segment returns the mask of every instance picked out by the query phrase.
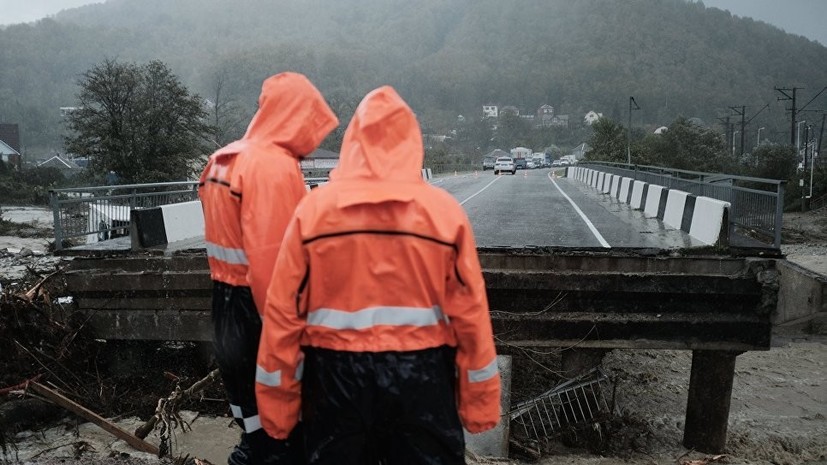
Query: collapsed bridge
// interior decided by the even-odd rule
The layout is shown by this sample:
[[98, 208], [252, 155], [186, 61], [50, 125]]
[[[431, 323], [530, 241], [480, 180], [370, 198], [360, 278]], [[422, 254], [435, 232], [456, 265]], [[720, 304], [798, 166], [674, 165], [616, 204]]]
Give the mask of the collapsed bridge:
[[[573, 371], [583, 371], [609, 349], [681, 349], [693, 352], [683, 445], [699, 451], [720, 452], [724, 449], [736, 355], [745, 351], [770, 349], [772, 318], [778, 296], [778, 276], [773, 259], [700, 254], [685, 257], [675, 252], [636, 250], [578, 250], [546, 248], [516, 249], [482, 249], [480, 255], [495, 334], [499, 343], [527, 347], [563, 347], [562, 364]], [[89, 323], [98, 338], [114, 340], [211, 341], [210, 307], [212, 286], [204, 250], [196, 247], [182, 250], [150, 249], [139, 254], [121, 253], [76, 257], [65, 273], [67, 288], [79, 308], [89, 315]]]

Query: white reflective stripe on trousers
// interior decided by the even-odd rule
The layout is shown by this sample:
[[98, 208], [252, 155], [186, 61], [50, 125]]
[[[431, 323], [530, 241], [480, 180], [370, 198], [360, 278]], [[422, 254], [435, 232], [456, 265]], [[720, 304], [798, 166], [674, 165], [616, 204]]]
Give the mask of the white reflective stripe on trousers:
[[206, 242], [206, 249], [208, 257], [223, 261], [230, 264], [237, 265], [248, 265], [248, 260], [243, 249], [232, 248], [224, 247], [214, 243]]
[[498, 372], [498, 368], [496, 356], [492, 361], [484, 367], [480, 369], [474, 370], [468, 370], [468, 378], [469, 382], [474, 383], [483, 382], [488, 380], [494, 377]]
[[354, 311], [347, 311], [323, 308], [308, 313], [307, 326], [318, 326], [340, 330], [352, 329], [361, 330], [379, 326], [413, 326], [422, 327], [433, 326], [444, 320], [441, 308], [436, 306], [430, 308], [410, 307], [375, 307]]
[[262, 428], [261, 424], [260, 415], [255, 415], [248, 418], [243, 418], [244, 428], [246, 433], [252, 433]]
[[258, 364], [256, 368], [255, 381], [258, 383], [271, 387], [277, 387], [281, 385], [281, 370], [277, 370], [270, 372], [267, 371]]

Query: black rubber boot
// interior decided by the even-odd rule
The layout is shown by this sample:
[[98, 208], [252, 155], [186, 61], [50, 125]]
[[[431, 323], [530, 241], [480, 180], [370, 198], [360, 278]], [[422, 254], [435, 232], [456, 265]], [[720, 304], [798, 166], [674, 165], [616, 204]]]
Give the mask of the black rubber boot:
[[251, 465], [253, 464], [251, 456], [250, 446], [248, 442], [246, 433], [242, 433], [240, 440], [228, 457], [228, 465]]

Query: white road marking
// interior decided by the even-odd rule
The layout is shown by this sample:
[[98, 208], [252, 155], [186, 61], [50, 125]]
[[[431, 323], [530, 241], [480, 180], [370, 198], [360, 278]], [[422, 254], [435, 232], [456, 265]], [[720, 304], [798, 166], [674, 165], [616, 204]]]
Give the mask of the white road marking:
[[481, 189], [467, 198], [461, 202], [460, 201], [460, 205], [463, 205], [470, 200], [482, 192], [495, 182], [499, 180], [501, 178], [501, 174], [500, 176], [495, 176], [495, 179], [490, 182], [485, 186]]
[[593, 234], [601, 244], [605, 248], [612, 248], [608, 243], [598, 231], [591, 221], [587, 217], [582, 211], [575, 203], [559, 186], [554, 180], [551, 176], [551, 171], [548, 175], [549, 179], [564, 197], [568, 200], [575, 210], [585, 222]]

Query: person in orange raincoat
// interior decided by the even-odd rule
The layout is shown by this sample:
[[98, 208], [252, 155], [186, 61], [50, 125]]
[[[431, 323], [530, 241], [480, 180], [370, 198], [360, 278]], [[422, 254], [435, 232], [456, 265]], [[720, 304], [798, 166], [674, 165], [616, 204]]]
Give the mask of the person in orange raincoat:
[[290, 460], [289, 455], [303, 456], [302, 447], [291, 447], [291, 442], [301, 442], [300, 436], [281, 442], [269, 437], [261, 427], [254, 386], [256, 358], [261, 330], [260, 309], [264, 308], [266, 294], [284, 232], [295, 208], [307, 191], [298, 161], [312, 152], [339, 122], [320, 93], [305, 76], [294, 73], [281, 73], [264, 80], [258, 108], [243, 138], [220, 149], [211, 156], [200, 178], [199, 191], [205, 218], [205, 240], [213, 287], [212, 317], [216, 358], [234, 418], [243, 430], [241, 442], [227, 459], [230, 465], [253, 463], [303, 463], [303, 458]]
[[272, 437], [286, 438], [301, 416], [309, 464], [465, 464], [462, 426], [474, 434], [493, 428], [500, 419], [500, 381], [486, 293], [472, 229], [463, 208], [450, 194], [425, 182], [420, 175], [424, 156], [421, 131], [413, 112], [390, 86], [370, 92], [359, 105], [345, 133], [338, 167], [332, 172], [328, 184], [312, 191], [299, 205], [286, 233], [268, 292], [256, 376], [256, 389], [262, 425]]

